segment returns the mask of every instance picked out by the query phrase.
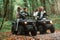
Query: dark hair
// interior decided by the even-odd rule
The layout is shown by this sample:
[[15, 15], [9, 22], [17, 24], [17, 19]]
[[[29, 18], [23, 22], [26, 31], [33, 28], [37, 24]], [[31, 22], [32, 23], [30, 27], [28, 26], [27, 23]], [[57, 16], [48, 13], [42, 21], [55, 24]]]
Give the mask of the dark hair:
[[26, 7], [22, 9], [24, 10], [28, 9], [26, 8]]
[[17, 11], [21, 10], [20, 6], [19, 8], [18, 6]]

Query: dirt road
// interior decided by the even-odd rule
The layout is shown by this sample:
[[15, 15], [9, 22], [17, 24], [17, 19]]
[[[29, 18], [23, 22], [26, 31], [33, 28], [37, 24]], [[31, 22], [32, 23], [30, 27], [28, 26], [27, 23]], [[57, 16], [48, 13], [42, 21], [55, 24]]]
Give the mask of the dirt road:
[[27, 36], [17, 35], [13, 35], [9, 32], [4, 33], [0, 33], [0, 40], [60, 40], [60, 31], [56, 31], [55, 33], [45, 34], [41, 35], [37, 35], [33, 37], [34, 36]]

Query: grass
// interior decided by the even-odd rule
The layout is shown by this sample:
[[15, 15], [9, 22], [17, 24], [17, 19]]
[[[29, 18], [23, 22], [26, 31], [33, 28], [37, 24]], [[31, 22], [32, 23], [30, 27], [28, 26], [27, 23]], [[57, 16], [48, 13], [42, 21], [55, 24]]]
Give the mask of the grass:
[[[50, 15], [49, 18], [53, 21], [54, 27], [57, 29], [55, 30], [60, 30], [60, 15], [55, 16], [57, 15]], [[11, 31], [12, 23], [11, 21], [5, 21], [3, 25], [2, 31], [1, 29], [0, 32], [6, 32]], [[1, 24], [2, 18], [0, 18], [0, 26]]]

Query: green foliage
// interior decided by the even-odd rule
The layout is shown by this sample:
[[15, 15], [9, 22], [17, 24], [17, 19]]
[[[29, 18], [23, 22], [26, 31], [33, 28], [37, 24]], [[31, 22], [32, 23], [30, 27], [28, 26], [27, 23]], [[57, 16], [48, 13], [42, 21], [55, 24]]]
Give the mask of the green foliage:
[[57, 30], [60, 30], [60, 15], [55, 15], [53, 14], [48, 17], [52, 20], [54, 25]]
[[[3, 25], [2, 30], [0, 30], [0, 32], [4, 32], [11, 31], [12, 23], [11, 21], [5, 21]], [[1, 24], [0, 23], [0, 25], [1, 25]]]
[[[9, 18], [9, 20], [11, 19], [15, 20], [16, 19], [16, 11], [18, 6], [21, 6], [22, 8], [25, 7], [25, 3], [28, 7], [27, 8], [28, 8], [28, 11], [31, 16], [33, 11], [37, 8], [42, 5], [42, 6], [45, 6], [47, 13], [50, 14], [49, 18], [53, 20], [53, 22], [56, 29], [60, 29], [60, 15], [55, 15], [55, 14], [52, 14], [53, 12], [52, 12], [52, 8], [51, 7], [52, 7], [52, 4], [54, 4], [55, 0], [45, 0], [45, 1], [44, 0], [9, 0], [9, 3], [7, 4], [8, 5], [6, 9], [7, 11], [4, 12], [4, 5], [3, 5], [3, 0], [0, 0], [0, 14], [2, 14], [2, 16], [0, 15], [2, 17], [3, 17], [5, 12], [7, 12], [6, 16]], [[0, 30], [0, 32], [7, 32], [7, 31], [11, 31], [11, 26], [13, 26], [11, 25], [12, 22], [11, 21], [5, 21], [2, 30]], [[1, 25], [3, 18], [0, 18], [0, 25]], [[6, 2], [4, 4], [6, 4]], [[44, 4], [44, 2], [46, 3]], [[23, 1], [26, 1], [26, 2]], [[43, 1], [44, 1], [44, 2]], [[53, 7], [54, 8], [54, 7]], [[7, 9], [8, 9], [8, 10]]]

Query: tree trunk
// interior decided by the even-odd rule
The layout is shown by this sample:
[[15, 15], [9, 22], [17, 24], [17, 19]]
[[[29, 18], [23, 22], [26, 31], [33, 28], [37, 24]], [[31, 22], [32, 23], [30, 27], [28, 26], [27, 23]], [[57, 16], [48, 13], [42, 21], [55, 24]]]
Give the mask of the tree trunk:
[[4, 10], [4, 18], [7, 20], [12, 20], [13, 18], [13, 7], [12, 3], [13, 5], [12, 0], [3, 0]]

